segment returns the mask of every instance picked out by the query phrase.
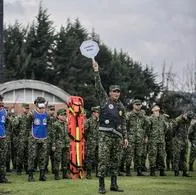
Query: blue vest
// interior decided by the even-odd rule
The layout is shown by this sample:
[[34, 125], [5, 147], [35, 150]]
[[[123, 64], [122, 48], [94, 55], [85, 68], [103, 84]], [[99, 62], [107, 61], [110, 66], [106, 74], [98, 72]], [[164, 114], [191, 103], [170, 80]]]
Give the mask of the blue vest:
[[34, 112], [33, 122], [32, 127], [32, 136], [36, 139], [46, 139], [47, 137], [47, 114], [46, 112], [39, 114], [41, 113]]
[[5, 121], [7, 114], [5, 109], [1, 109], [0, 112], [0, 138], [5, 138], [6, 136]]
[[120, 116], [120, 112], [121, 114], [122, 112], [121, 104], [119, 102], [115, 103], [108, 100], [105, 104], [101, 107], [99, 120], [101, 128], [102, 127], [111, 128], [118, 129], [118, 126], [122, 124], [122, 116]]

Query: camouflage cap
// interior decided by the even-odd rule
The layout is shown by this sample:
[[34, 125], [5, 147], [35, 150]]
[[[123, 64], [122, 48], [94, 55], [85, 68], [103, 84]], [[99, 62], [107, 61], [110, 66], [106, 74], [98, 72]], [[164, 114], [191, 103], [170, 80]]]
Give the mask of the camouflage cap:
[[48, 105], [48, 109], [51, 110], [55, 110], [55, 105]]
[[154, 111], [159, 111], [160, 110], [160, 106], [156, 104], [152, 106], [151, 110]]
[[132, 104], [142, 104], [141, 100], [137, 99], [134, 99], [132, 102]]
[[187, 118], [190, 120], [196, 117], [196, 114], [194, 112], [190, 111], [189, 110], [186, 114]]
[[120, 90], [120, 85], [110, 85], [109, 89], [110, 91], [119, 90], [120, 92], [121, 88]]
[[57, 116], [60, 115], [66, 115], [66, 110], [64, 109], [59, 109], [57, 112]]
[[25, 103], [23, 103], [22, 106], [24, 108], [29, 109], [29, 104]]
[[91, 112], [99, 112], [100, 110], [100, 106], [95, 106], [97, 107], [91, 107]]

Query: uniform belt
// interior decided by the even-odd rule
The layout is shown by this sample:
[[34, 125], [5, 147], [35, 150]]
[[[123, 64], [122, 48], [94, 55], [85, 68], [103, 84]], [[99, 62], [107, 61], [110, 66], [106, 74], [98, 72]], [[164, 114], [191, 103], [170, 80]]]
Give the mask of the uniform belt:
[[110, 132], [116, 134], [122, 138], [122, 134], [118, 131], [113, 128], [103, 127], [99, 127], [99, 131], [101, 131]]

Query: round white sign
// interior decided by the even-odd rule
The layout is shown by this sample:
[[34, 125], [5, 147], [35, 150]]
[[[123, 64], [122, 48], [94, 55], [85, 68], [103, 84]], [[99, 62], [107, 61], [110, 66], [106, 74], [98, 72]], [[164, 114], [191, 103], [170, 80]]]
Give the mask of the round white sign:
[[88, 41], [83, 41], [83, 42], [80, 47], [81, 54], [86, 57], [89, 58], [93, 58], [97, 55], [99, 51], [99, 47], [97, 43], [95, 41], [91, 40], [86, 40]]

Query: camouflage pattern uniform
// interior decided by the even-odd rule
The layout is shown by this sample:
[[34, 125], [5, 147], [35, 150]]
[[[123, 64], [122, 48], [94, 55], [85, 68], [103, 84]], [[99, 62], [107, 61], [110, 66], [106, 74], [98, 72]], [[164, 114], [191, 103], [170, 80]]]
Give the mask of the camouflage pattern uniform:
[[8, 115], [10, 123], [11, 131], [11, 158], [13, 166], [13, 169], [16, 170], [16, 162], [17, 158], [18, 142], [18, 137], [20, 129], [18, 128], [16, 120], [17, 116], [15, 113], [9, 113]]
[[179, 170], [182, 170], [183, 172], [183, 176], [189, 176], [187, 172], [187, 161], [188, 143], [188, 128], [190, 124], [191, 118], [189, 117], [188, 116], [186, 120], [182, 115], [178, 117], [173, 121], [173, 146], [174, 152], [173, 159], [175, 176], [179, 176]]
[[173, 151], [172, 136], [172, 131], [171, 129], [167, 131], [166, 134], [165, 143], [166, 141], [166, 163], [167, 169], [169, 172], [170, 168], [170, 163], [173, 170]]
[[[86, 164], [87, 176], [86, 176], [89, 180], [91, 177], [92, 165], [94, 164], [97, 169], [98, 155], [98, 134], [99, 122], [99, 118], [94, 117], [96, 116], [91, 116], [85, 123], [85, 129], [86, 147]], [[91, 110], [94, 112], [96, 107], [93, 107]], [[97, 112], [99, 112], [98, 109]]]
[[147, 138], [148, 137], [144, 137], [143, 149], [142, 150], [141, 163], [142, 169], [141, 170], [145, 172], [147, 171], [146, 163], [148, 154], [149, 152], [149, 143], [145, 141]]
[[[69, 147], [70, 143], [68, 134], [67, 123], [66, 121], [61, 121], [60, 119], [56, 119], [54, 123], [53, 123], [51, 127], [52, 131], [52, 140], [51, 138], [52, 144], [52, 148], [55, 147], [54, 154], [54, 169], [55, 179], [58, 180], [59, 178], [59, 173], [60, 163], [61, 165], [63, 176], [63, 178], [68, 178], [69, 166]], [[57, 117], [60, 115], [66, 115], [66, 111], [63, 109], [61, 109], [57, 111]]]
[[7, 121], [6, 128], [7, 132], [6, 139], [7, 145], [6, 160], [6, 172], [10, 172], [11, 170], [10, 171], [11, 157], [11, 141], [12, 127], [11, 122], [9, 118], [10, 117], [7, 117]]
[[189, 130], [189, 134], [188, 136], [191, 143], [190, 155], [189, 160], [189, 170], [192, 171], [193, 171], [193, 165], [196, 158], [196, 121], [195, 119], [191, 125], [190, 124]]
[[31, 128], [31, 124], [29, 122], [29, 118], [28, 113], [29, 105], [27, 104], [23, 104], [23, 108], [27, 110], [27, 112], [25, 112], [21, 115], [17, 117], [19, 129], [20, 129], [18, 137], [18, 141], [17, 158], [17, 174], [21, 174], [22, 169], [24, 168], [27, 174], [28, 164], [28, 145], [29, 129]]
[[[127, 139], [126, 120], [126, 113], [125, 108], [119, 100], [115, 101], [108, 97], [106, 92], [103, 87], [101, 83], [101, 78], [100, 80], [99, 72], [95, 72], [95, 88], [96, 88], [100, 104], [100, 108], [99, 131], [99, 135], [98, 156], [99, 160], [98, 165], [99, 187], [99, 193], [105, 193], [105, 187], [104, 178], [106, 174], [107, 165], [108, 161], [110, 166], [111, 180], [111, 185], [110, 190], [115, 191], [123, 191], [117, 185], [117, 180], [118, 170], [120, 162], [122, 151], [122, 140]], [[115, 85], [110, 87], [110, 91], [115, 90], [120, 90], [119, 86]]]
[[126, 166], [126, 170], [127, 174], [131, 171], [130, 170], [131, 163], [134, 157], [135, 168], [136, 167], [137, 169], [137, 174], [138, 176], [143, 175], [141, 171], [142, 169], [142, 159], [143, 149], [144, 139], [146, 135], [148, 126], [148, 122], [147, 118], [144, 114], [142, 110], [138, 112], [131, 111], [131, 112], [128, 117], [127, 121], [127, 125], [128, 137], [129, 144], [127, 148]]
[[56, 113], [54, 113], [55, 111], [55, 106], [53, 105], [49, 105], [48, 108], [49, 109], [48, 114], [48, 135], [47, 150], [47, 157], [46, 166], [46, 170], [48, 170], [49, 158], [50, 158], [51, 163], [51, 167], [53, 174], [54, 172], [54, 152], [52, 150], [52, 138], [53, 132], [52, 125], [56, 120], [56, 118], [54, 114]]
[[5, 109], [3, 107], [3, 98], [0, 94], [0, 183], [7, 183], [8, 181], [6, 177], [6, 156], [7, 150], [6, 133], [6, 123], [7, 113]]
[[150, 174], [152, 176], [156, 175], [155, 174], [155, 169], [157, 165], [159, 167], [157, 167], [160, 171], [160, 176], [164, 176], [165, 162], [165, 158], [166, 154], [165, 149], [165, 135], [167, 131], [167, 126], [168, 126], [163, 115], [155, 116], [153, 113], [149, 118], [150, 125], [148, 133], [149, 151], [149, 163], [151, 171]]
[[[37, 110], [39, 105], [44, 105], [45, 99], [41, 97], [39, 97], [35, 100], [34, 104], [36, 105], [36, 109], [29, 115], [29, 123], [32, 124], [31, 132], [29, 133], [28, 142], [28, 155], [29, 153], [28, 160], [28, 170], [29, 174], [28, 181], [34, 181], [33, 173], [35, 161], [36, 157], [39, 156], [39, 160], [40, 176], [39, 180], [42, 181], [46, 181], [45, 172], [46, 163], [47, 157], [47, 127], [48, 117], [46, 112], [39, 113]], [[35, 137], [35, 135], [33, 135], [33, 128], [35, 125], [37, 129], [39, 129], [40, 129], [39, 132], [42, 133], [44, 130], [44, 134], [46, 131], [46, 136], [45, 133], [43, 138]], [[43, 118], [39, 118], [37, 117], [42, 117], [44, 114], [44, 117]], [[44, 129], [41, 129], [40, 128], [41, 127], [42, 128], [44, 125]], [[41, 109], [45, 108], [43, 107], [39, 108]]]

